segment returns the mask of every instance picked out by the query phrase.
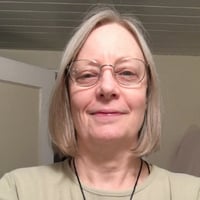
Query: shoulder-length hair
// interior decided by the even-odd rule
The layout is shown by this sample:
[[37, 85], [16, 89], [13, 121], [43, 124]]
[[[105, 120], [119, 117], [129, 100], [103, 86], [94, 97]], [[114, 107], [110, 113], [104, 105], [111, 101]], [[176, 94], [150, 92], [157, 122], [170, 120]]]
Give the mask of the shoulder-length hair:
[[133, 153], [139, 157], [147, 155], [158, 148], [160, 139], [160, 108], [159, 93], [157, 75], [151, 51], [150, 50], [145, 39], [144, 30], [140, 22], [136, 19], [132, 17], [123, 15], [111, 8], [104, 8], [106, 9], [94, 10], [89, 13], [82, 23], [77, 29], [67, 45], [63, 55], [54, 90], [52, 95], [49, 113], [49, 129], [53, 145], [55, 146], [62, 155], [74, 157], [77, 152], [77, 146], [76, 133], [72, 118], [69, 99], [70, 99], [68, 87], [69, 78], [66, 73], [68, 70], [70, 64], [77, 56], [81, 48], [92, 31], [96, 28], [105, 24], [111, 23], [115, 23], [119, 24], [128, 30], [138, 42], [146, 62], [148, 65], [146, 70], [148, 84], [147, 89], [147, 107], [143, 124], [138, 134], [138, 141], [137, 146], [132, 149]]

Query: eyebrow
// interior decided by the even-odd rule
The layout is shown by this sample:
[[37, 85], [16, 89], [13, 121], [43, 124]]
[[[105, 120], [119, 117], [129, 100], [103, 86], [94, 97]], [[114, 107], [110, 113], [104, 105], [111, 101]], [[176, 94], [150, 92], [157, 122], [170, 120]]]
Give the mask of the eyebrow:
[[[134, 59], [144, 61], [142, 62], [146, 63], [144, 59], [140, 58], [138, 58], [130, 56], [122, 56], [118, 58], [117, 58], [113, 64], [112, 63], [110, 64], [114, 65], [121, 61], [128, 59]], [[111, 63], [104, 63], [96, 59], [81, 58], [79, 59], [77, 59], [72, 62], [72, 63], [76, 61], [84, 60], [93, 62], [100, 65], [109, 64]]]

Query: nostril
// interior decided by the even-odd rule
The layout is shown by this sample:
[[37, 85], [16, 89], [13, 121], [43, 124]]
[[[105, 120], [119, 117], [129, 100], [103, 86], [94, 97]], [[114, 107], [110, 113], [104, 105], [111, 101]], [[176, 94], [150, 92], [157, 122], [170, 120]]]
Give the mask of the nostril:
[[111, 90], [113, 91], [108, 91], [103, 90], [99, 91], [99, 94], [98, 95], [101, 100], [106, 101], [110, 101], [110, 100], [118, 98], [119, 95], [118, 95], [117, 91]]

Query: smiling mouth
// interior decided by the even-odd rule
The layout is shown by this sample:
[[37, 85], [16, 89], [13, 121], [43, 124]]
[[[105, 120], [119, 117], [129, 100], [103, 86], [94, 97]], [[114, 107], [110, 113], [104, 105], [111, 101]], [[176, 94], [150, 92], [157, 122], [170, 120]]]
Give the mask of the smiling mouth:
[[106, 118], [104, 119], [108, 118], [106, 119], [110, 118], [109, 119], [113, 118], [113, 119], [117, 117], [119, 117], [125, 114], [125, 113], [114, 111], [108, 112], [102, 111], [98, 111], [90, 114], [96, 118]]
[[117, 112], [100, 112], [102, 111], [98, 112], [92, 113], [92, 115], [106, 115], [110, 116], [115, 115], [120, 115], [123, 113]]
[[99, 123], [102, 124], [111, 124], [115, 122], [118, 122], [125, 113], [119, 111], [109, 110], [111, 111], [98, 110], [100, 111], [91, 112], [90, 114], [93, 119], [94, 120]]

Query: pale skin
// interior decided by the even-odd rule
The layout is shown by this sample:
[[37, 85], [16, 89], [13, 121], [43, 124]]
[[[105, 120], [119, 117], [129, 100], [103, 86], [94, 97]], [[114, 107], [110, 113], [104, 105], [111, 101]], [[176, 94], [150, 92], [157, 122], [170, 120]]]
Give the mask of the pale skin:
[[[111, 67], [106, 66], [99, 81], [95, 86], [88, 88], [81, 87], [70, 81], [70, 96], [73, 119], [77, 133], [78, 147], [78, 154], [75, 158], [75, 162], [80, 179], [82, 183], [90, 187], [101, 189], [114, 191], [125, 190], [132, 188], [140, 166], [140, 158], [133, 156], [131, 149], [136, 145], [138, 132], [142, 124], [146, 107], [146, 95], [147, 83], [146, 76], [137, 88], [127, 88], [120, 86], [116, 81], [113, 76]], [[89, 36], [79, 53], [77, 59], [86, 59], [95, 60], [102, 64], [114, 64], [117, 59], [129, 57], [145, 60], [140, 48], [133, 35], [123, 27], [115, 23], [111, 23], [96, 28]], [[139, 181], [139, 185], [148, 175], [147, 167], [143, 165], [142, 173]]]

